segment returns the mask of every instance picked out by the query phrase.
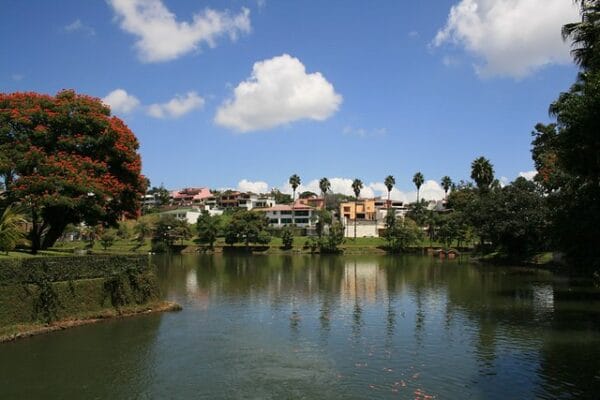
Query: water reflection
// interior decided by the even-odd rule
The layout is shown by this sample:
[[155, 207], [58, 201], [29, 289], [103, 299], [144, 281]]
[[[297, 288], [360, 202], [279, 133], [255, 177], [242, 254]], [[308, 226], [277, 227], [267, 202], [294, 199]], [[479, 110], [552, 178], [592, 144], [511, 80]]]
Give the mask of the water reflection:
[[[71, 350], [115, 348], [123, 343], [136, 343], [135, 352], [120, 351], [131, 371], [105, 368], [111, 362], [90, 357], [76, 360], [88, 371], [99, 367], [106, 381], [131, 382], [129, 393], [98, 383], [94, 390], [103, 397], [124, 398], [124, 392], [134, 397], [163, 398], [305, 398], [310, 399], [399, 398], [468, 398], [594, 398], [600, 386], [600, 296], [588, 285], [554, 277], [550, 272], [478, 266], [459, 260], [443, 262], [425, 257], [207, 256], [156, 257], [163, 293], [184, 305], [182, 313], [159, 316], [150, 327], [132, 319], [128, 339], [119, 334], [111, 338], [99, 334], [82, 336]], [[35, 347], [36, 340], [0, 348], [0, 360], [17, 358]], [[11, 368], [1, 369], [2, 382], [15, 394], [24, 383]], [[44, 338], [50, 364], [64, 349], [59, 340], [51, 336]], [[67, 389], [57, 390], [65, 398], [74, 398]], [[108, 358], [118, 354], [105, 351]]]

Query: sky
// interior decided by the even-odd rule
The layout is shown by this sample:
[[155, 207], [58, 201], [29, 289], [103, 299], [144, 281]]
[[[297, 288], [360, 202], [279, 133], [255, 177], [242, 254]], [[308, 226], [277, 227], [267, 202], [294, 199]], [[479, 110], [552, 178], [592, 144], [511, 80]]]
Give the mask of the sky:
[[301, 190], [318, 191], [317, 179], [328, 176], [335, 191], [350, 194], [352, 178], [364, 181], [363, 196], [384, 194], [383, 178], [391, 174], [397, 181], [392, 197], [412, 201], [416, 195], [411, 176], [419, 170], [426, 178], [420, 197], [436, 199], [444, 195], [437, 182], [446, 174], [456, 181], [469, 179], [471, 161], [482, 155], [491, 160], [497, 177], [506, 183], [520, 176], [532, 177], [531, 133], [536, 122], [549, 122], [548, 105], [575, 80], [577, 70], [571, 61], [569, 45], [561, 39], [561, 26], [578, 19], [578, 11], [570, 0], [489, 0], [383, 1], [372, 2], [341, 0], [318, 1], [230, 0], [102, 0], [92, 1], [0, 0], [0, 88], [1, 92], [30, 91], [52, 94], [66, 88], [101, 98], [129, 126], [139, 140], [144, 174], [155, 184], [172, 189], [193, 186], [263, 191], [275, 187], [289, 193], [288, 177], [295, 173], [302, 178]]

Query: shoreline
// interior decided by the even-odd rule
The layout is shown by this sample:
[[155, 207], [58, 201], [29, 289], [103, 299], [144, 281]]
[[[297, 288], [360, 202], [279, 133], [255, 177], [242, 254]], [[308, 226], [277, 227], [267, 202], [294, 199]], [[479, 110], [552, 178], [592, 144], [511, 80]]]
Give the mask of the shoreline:
[[92, 314], [53, 322], [49, 324], [37, 323], [24, 324], [14, 325], [6, 328], [7, 331], [15, 331], [8, 333], [0, 333], [0, 344], [19, 340], [31, 337], [80, 326], [93, 324], [111, 320], [158, 313], [181, 311], [182, 307], [178, 303], [167, 301], [162, 301], [153, 303], [141, 305], [123, 307], [120, 312], [114, 309], [107, 310]]

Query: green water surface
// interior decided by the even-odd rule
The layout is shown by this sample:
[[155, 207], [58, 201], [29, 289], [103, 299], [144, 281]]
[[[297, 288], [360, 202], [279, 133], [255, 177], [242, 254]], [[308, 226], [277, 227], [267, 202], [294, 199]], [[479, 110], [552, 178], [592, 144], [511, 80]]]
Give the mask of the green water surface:
[[0, 345], [0, 399], [535, 399], [600, 398], [600, 293], [587, 281], [555, 275], [547, 271], [518, 268], [478, 266], [465, 260], [442, 261], [427, 257], [217, 256], [155, 257], [163, 294], [185, 307], [181, 312], [110, 321]]

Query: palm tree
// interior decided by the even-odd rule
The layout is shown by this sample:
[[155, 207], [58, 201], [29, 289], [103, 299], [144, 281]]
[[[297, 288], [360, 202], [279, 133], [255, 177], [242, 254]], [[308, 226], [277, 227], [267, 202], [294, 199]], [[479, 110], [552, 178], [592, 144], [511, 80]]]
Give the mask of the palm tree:
[[319, 187], [322, 193], [323, 201], [323, 205], [325, 209], [326, 200], [325, 202], [327, 192], [331, 189], [331, 184], [328, 178], [324, 177], [320, 179], [319, 183]]
[[480, 191], [484, 191], [488, 189], [494, 180], [494, 173], [493, 166], [490, 161], [483, 157], [479, 157], [472, 162], [471, 167], [471, 177], [475, 182]]
[[20, 226], [26, 222], [23, 216], [10, 206], [8, 206], [4, 211], [0, 217], [0, 250], [5, 251], [7, 255], [9, 251], [14, 249], [18, 243], [24, 236]]
[[360, 195], [361, 189], [364, 187], [362, 181], [359, 179], [354, 179], [353, 183], [352, 184], [352, 188], [354, 192], [356, 198], [355, 202], [354, 219], [354, 238], [356, 241], [356, 234], [357, 206], [357, 202]]
[[417, 189], [417, 203], [419, 203], [419, 200], [420, 188], [424, 182], [424, 177], [422, 173], [421, 172], [417, 172], [413, 177], [413, 180], [412, 180], [415, 185]]
[[453, 183], [450, 177], [449, 176], [445, 176], [441, 179], [441, 183], [443, 190], [444, 188], [445, 196], [446, 198], [447, 196], [447, 194], [450, 188], [452, 187]]
[[299, 186], [301, 184], [301, 180], [299, 176], [297, 174], [293, 174], [289, 179], [289, 183], [291, 186], [293, 190], [292, 212], [292, 224], [295, 224], [295, 209], [294, 211], [295, 203], [295, 196], [296, 190]]
[[293, 203], [295, 200], [295, 196], [296, 190], [301, 183], [301, 179], [300, 178], [297, 174], [293, 174], [289, 179], [289, 183], [291, 186], [293, 190]]
[[395, 179], [392, 175], [388, 175], [385, 179], [384, 183], [388, 191], [387, 203], [388, 209], [390, 206], [390, 197], [391, 191], [393, 188], [395, 184]]
[[581, 21], [564, 25], [562, 29], [563, 40], [572, 39], [571, 53], [575, 61], [583, 70], [588, 71], [600, 67], [600, 58], [597, 51], [598, 42], [600, 34], [600, 2], [597, 0], [575, 0], [574, 3], [579, 3], [581, 11]]

